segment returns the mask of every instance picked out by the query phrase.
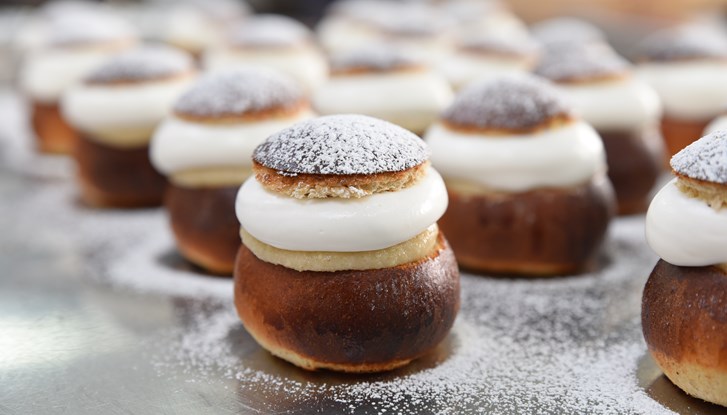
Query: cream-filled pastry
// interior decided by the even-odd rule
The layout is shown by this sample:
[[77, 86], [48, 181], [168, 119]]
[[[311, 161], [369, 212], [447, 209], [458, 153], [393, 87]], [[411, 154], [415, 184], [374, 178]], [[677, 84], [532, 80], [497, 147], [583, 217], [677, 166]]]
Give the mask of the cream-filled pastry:
[[156, 129], [150, 147], [151, 161], [155, 168], [167, 177], [170, 183], [165, 198], [165, 205], [179, 249], [188, 260], [214, 273], [231, 275], [235, 257], [240, 246], [240, 239], [234, 207], [237, 190], [252, 172], [252, 155], [254, 148], [272, 134], [312, 116], [307, 99], [296, 82], [282, 74], [269, 70], [247, 69], [232, 69], [209, 74], [198, 81], [176, 101], [172, 112]]
[[659, 130], [661, 107], [659, 97], [650, 86], [633, 75], [630, 65], [623, 59], [613, 53], [586, 48], [550, 48], [546, 53], [536, 69], [536, 73], [554, 82], [574, 107], [574, 111], [595, 128], [603, 140], [609, 167], [608, 173], [617, 195], [620, 213], [625, 214], [644, 212], [648, 205], [650, 192], [658, 179], [663, 162], [664, 152]]
[[605, 153], [601, 139], [591, 126], [577, 117], [557, 90], [547, 81], [531, 76], [501, 78], [474, 84], [463, 90], [425, 137], [432, 150], [432, 161], [447, 183], [450, 201], [448, 209], [439, 225], [449, 235], [460, 265], [477, 271], [529, 275], [554, 275], [581, 271], [595, 259], [614, 210], [614, 194], [606, 173]]
[[235, 264], [235, 306], [248, 332], [269, 352], [307, 370], [326, 369], [349, 372], [378, 372], [400, 367], [434, 349], [448, 333], [459, 309], [459, 274], [454, 256], [436, 223], [447, 207], [447, 193], [440, 175], [429, 166], [427, 145], [411, 132], [381, 120], [361, 115], [334, 115], [301, 122], [272, 136], [255, 149], [253, 156], [253, 176], [242, 185], [237, 196], [236, 209], [243, 243]]
[[20, 88], [29, 101], [31, 116], [31, 123], [36, 136], [38, 149], [43, 152], [56, 153], [69, 153], [77, 138], [73, 130], [60, 115], [60, 99], [65, 91], [82, 81], [83, 77], [109, 57], [133, 46], [136, 41], [136, 34], [127, 23], [110, 15], [94, 13], [71, 13], [51, 20], [43, 36], [42, 46], [30, 51], [25, 58], [19, 77]]
[[451, 89], [445, 79], [430, 69], [419, 59], [401, 50], [383, 45], [376, 45], [365, 48], [336, 54], [331, 58], [331, 76], [328, 82], [320, 87], [313, 96], [313, 104], [316, 111], [323, 115], [345, 113], [357, 113], [380, 118], [401, 126], [418, 134], [422, 134], [444, 108], [449, 105], [453, 97]]
[[162, 39], [166, 42], [189, 52], [196, 58], [200, 58], [205, 50], [220, 44], [224, 41], [226, 33], [234, 24], [245, 19], [252, 12], [246, 2], [238, 0], [186, 0], [179, 2], [175, 2], [174, 6], [168, 11], [160, 29]]
[[156, 205], [160, 203], [167, 181], [153, 169], [149, 160], [148, 149], [153, 131], [169, 112], [177, 98], [188, 88], [195, 75], [194, 64], [190, 56], [179, 50], [164, 46], [145, 46], [113, 56], [89, 74], [82, 84], [74, 86], [64, 96], [62, 102], [63, 116], [78, 133], [78, 139], [74, 154], [78, 165], [79, 180], [84, 200], [92, 206], [127, 207]]
[[646, 218], [646, 234], [649, 245], [661, 258], [650, 275], [643, 293], [642, 306], [642, 324], [644, 336], [650, 352], [667, 377], [676, 385], [690, 395], [723, 406], [727, 406], [727, 361], [723, 352], [727, 347], [727, 205], [727, 131], [721, 130], [712, 133], [687, 146], [671, 159], [671, 166], [677, 177], [671, 181], [656, 195], [649, 208]]
[[312, 34], [308, 28], [293, 19], [279, 15], [257, 15], [246, 20], [231, 30], [226, 40], [222, 45], [210, 49], [204, 56], [204, 67], [211, 70], [235, 67], [250, 67], [271, 68], [285, 73], [300, 83], [308, 93], [312, 92], [326, 80], [328, 73], [327, 63], [323, 55], [314, 43]]
[[483, 1], [477, 0], [452, 0], [438, 4], [440, 10], [445, 14], [453, 19], [455, 23], [454, 29], [458, 35], [464, 38], [486, 36], [495, 36], [510, 39], [529, 39], [528, 27], [500, 1], [494, 0]]
[[721, 31], [714, 29], [687, 27], [683, 27], [658, 33], [645, 40], [639, 50], [638, 74], [655, 89], [661, 98], [664, 108], [664, 114], [661, 125], [662, 132], [669, 155], [675, 154], [702, 134], [709, 122], [723, 111], [727, 95], [727, 37]]
[[507, 37], [500, 35], [474, 35], [465, 37], [456, 43], [454, 50], [449, 58], [441, 61], [437, 68], [446, 77], [456, 91], [471, 83], [487, 80], [505, 75], [531, 72], [535, 65], [540, 52], [536, 43], [526, 37]]

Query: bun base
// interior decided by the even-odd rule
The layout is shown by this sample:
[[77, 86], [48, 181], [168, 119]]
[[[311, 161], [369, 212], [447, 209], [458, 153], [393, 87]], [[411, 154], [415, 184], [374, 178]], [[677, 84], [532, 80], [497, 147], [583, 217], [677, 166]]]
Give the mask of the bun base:
[[644, 337], [651, 354], [666, 376], [677, 386], [690, 395], [723, 406], [727, 406], [727, 272], [717, 267], [679, 267], [659, 259], [646, 284], [642, 300], [642, 325]]
[[656, 126], [649, 126], [640, 130], [628, 131], [597, 131], [603, 140], [608, 162], [608, 176], [614, 188], [618, 204], [618, 214], [623, 215], [642, 213], [646, 211], [650, 202], [650, 192], [655, 185], [663, 168], [663, 161], [665, 157], [663, 143]]
[[149, 146], [130, 149], [123, 149], [108, 146], [80, 135], [74, 153], [78, 168], [78, 176], [83, 200], [88, 204], [95, 207], [119, 207], [124, 208], [160, 206], [167, 183], [166, 179], [153, 168], [149, 159]]
[[183, 256], [191, 262], [213, 273], [231, 276], [237, 252], [241, 244], [239, 232], [239, 223], [235, 214], [235, 199], [239, 186], [214, 187], [201, 188], [183, 187], [170, 182], [165, 198], [165, 206], [168, 212], [172, 229], [179, 249]]
[[615, 197], [610, 183], [604, 175], [581, 186], [564, 189], [547, 188], [520, 193], [494, 193], [462, 194], [449, 189], [449, 207], [439, 222], [440, 229], [448, 236], [460, 266], [478, 272], [530, 276], [546, 276], [572, 274], [582, 271], [595, 261], [610, 221], [615, 211]]
[[59, 105], [56, 103], [50, 104], [34, 101], [31, 106], [31, 124], [37, 140], [36, 144], [39, 151], [43, 153], [56, 154], [71, 154], [78, 138], [76, 131], [64, 120], [61, 114]]
[[666, 164], [668, 167], [671, 157], [693, 142], [702, 137], [705, 129], [711, 120], [685, 120], [672, 118], [665, 114], [661, 121], [661, 130], [667, 152]]
[[235, 306], [245, 327], [261, 346], [277, 356], [307, 370], [327, 369], [337, 371], [362, 373], [388, 371], [402, 366], [434, 349], [449, 333], [459, 309], [460, 301], [459, 271], [451, 249], [440, 232], [437, 246], [427, 258], [394, 267], [357, 271], [318, 272], [310, 271], [301, 272], [262, 261], [243, 245], [239, 250], [235, 267]]

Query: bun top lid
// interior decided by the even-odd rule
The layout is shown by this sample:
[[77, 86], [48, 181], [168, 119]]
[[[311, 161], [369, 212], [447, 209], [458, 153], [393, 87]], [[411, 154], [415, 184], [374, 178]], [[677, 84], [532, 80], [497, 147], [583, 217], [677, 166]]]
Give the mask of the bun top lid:
[[312, 37], [311, 31], [303, 24], [291, 18], [285, 16], [272, 14], [262, 14], [247, 19], [243, 21], [230, 32], [229, 40], [234, 47], [243, 48], [274, 48], [295, 46], [309, 42]]
[[727, 35], [722, 31], [713, 27], [691, 26], [681, 27], [658, 32], [647, 38], [639, 45], [636, 55], [639, 60], [650, 62], [665, 62], [710, 59], [727, 59]]
[[332, 74], [354, 73], [373, 73], [390, 72], [417, 69], [421, 69], [426, 67], [423, 61], [405, 50], [385, 44], [372, 44], [364, 47], [338, 53], [333, 55], [330, 60]]
[[110, 58], [90, 73], [85, 79], [86, 84], [107, 84], [131, 82], [142, 82], [162, 79], [190, 73], [194, 71], [194, 62], [188, 54], [178, 49], [162, 45], [147, 45], [120, 53]]
[[692, 143], [672, 157], [670, 164], [673, 170], [679, 175], [694, 179], [722, 185], [727, 184], [727, 130], [720, 130], [711, 133]]

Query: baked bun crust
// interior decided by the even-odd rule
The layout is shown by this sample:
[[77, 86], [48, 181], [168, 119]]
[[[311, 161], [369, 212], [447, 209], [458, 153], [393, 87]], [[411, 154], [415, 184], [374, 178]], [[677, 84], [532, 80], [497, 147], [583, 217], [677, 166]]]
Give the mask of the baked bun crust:
[[31, 118], [31, 124], [37, 139], [37, 147], [40, 152], [55, 154], [70, 154], [73, 150], [75, 143], [78, 139], [77, 133], [62, 117], [58, 103], [48, 104], [36, 101], [32, 103]]
[[167, 183], [166, 179], [153, 168], [148, 157], [148, 146], [130, 149], [124, 149], [107, 146], [81, 135], [77, 142], [74, 155], [77, 163], [79, 180], [84, 201], [94, 207], [134, 207], [157, 206], [161, 204], [165, 188]]
[[628, 131], [600, 131], [599, 134], [603, 140], [608, 162], [608, 176], [613, 185], [618, 204], [618, 214], [626, 215], [645, 212], [650, 202], [649, 196], [652, 189], [656, 183], [663, 168], [664, 155], [659, 132], [655, 126], [647, 126], [640, 129]]
[[389, 268], [357, 271], [318, 272], [308, 271], [300, 272], [260, 260], [244, 245], [240, 248], [235, 268], [235, 306], [247, 330], [266, 350], [306, 370], [327, 369], [348, 372], [377, 372], [391, 370], [404, 365], [434, 349], [445, 337], [452, 326], [460, 305], [458, 268], [452, 251], [440, 232], [437, 246], [429, 256], [418, 261]]
[[518, 193], [460, 192], [449, 185], [449, 207], [438, 223], [443, 233], [447, 234], [461, 266], [478, 272], [540, 276], [571, 274], [584, 270], [596, 257], [610, 221], [615, 211], [615, 198], [609, 181], [604, 177], [598, 177], [583, 185], [571, 188], [547, 188]]
[[688, 394], [719, 405], [727, 406], [727, 272], [715, 266], [699, 267], [682, 267], [660, 260], [652, 272], [645, 286], [642, 302], [642, 324], [644, 336], [651, 354], [669, 379]]
[[235, 257], [241, 244], [239, 234], [239, 224], [234, 212], [235, 199], [239, 186], [193, 188], [180, 186], [170, 183], [164, 201], [164, 205], [168, 212], [172, 229], [179, 249], [183, 256], [191, 262], [213, 273], [223, 275], [231, 275], [234, 268]]

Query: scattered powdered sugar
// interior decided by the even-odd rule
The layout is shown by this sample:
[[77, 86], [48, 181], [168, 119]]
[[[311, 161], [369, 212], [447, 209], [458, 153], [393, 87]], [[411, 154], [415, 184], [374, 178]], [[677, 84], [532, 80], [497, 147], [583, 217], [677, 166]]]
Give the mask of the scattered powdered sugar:
[[689, 145], [671, 158], [670, 165], [677, 173], [691, 178], [719, 184], [727, 184], [727, 130], [722, 130], [711, 133]]
[[385, 44], [371, 44], [360, 48], [336, 53], [331, 56], [330, 63], [332, 72], [343, 72], [351, 70], [377, 71], [381, 72], [412, 68], [422, 67], [424, 61], [403, 49], [393, 46]]
[[285, 108], [299, 105], [304, 98], [304, 93], [295, 81], [276, 71], [249, 68], [225, 70], [208, 74], [196, 82], [194, 86], [182, 95], [175, 104], [174, 109], [175, 113], [205, 117], [233, 116], [279, 108]]
[[53, 47], [71, 47], [81, 45], [101, 44], [121, 41], [136, 38], [137, 34], [131, 25], [115, 16], [105, 13], [78, 10], [74, 13], [65, 13], [50, 21], [47, 33], [47, 43]]
[[101, 84], [122, 81], [144, 81], [158, 79], [190, 72], [195, 67], [192, 59], [187, 53], [172, 47], [161, 45], [148, 45], [123, 52], [112, 57], [90, 73], [84, 80], [89, 84]]
[[560, 93], [546, 80], [528, 75], [508, 76], [486, 81], [478, 82], [467, 87], [456, 97], [453, 103], [443, 114], [444, 119], [456, 125], [513, 130], [521, 130], [535, 127], [555, 117], [570, 114], [571, 110]]
[[234, 46], [241, 47], [283, 47], [294, 46], [309, 41], [312, 35], [309, 29], [301, 23], [291, 18], [280, 15], [266, 15], [262, 14], [245, 20], [232, 30], [229, 39]]
[[564, 82], [576, 80], [587, 80], [624, 74], [630, 72], [630, 65], [625, 59], [608, 49], [601, 49], [575, 45], [567, 46], [548, 48], [535, 69], [536, 74], [555, 82]]
[[462, 40], [458, 43], [461, 51], [475, 53], [502, 55], [520, 57], [530, 57], [536, 55], [539, 51], [539, 45], [527, 37], [509, 36], [505, 36], [493, 34], [484, 34], [486, 35], [470, 36]]
[[335, 175], [368, 174], [402, 171], [425, 162], [429, 155], [428, 146], [414, 134], [392, 123], [362, 115], [330, 115], [298, 123], [273, 135], [254, 150], [253, 159], [264, 166], [277, 170], [282, 174], [326, 174]]
[[532, 26], [531, 33], [538, 41], [546, 45], [565, 43], [574, 43], [581, 44], [601, 42], [605, 42], [605, 35], [598, 27], [584, 20], [571, 17], [558, 17], [541, 22]]
[[658, 62], [664, 62], [694, 59], [722, 59], [727, 58], [727, 36], [722, 29], [706, 26], [684, 26], [676, 28], [664, 30], [648, 37], [639, 45], [636, 56], [642, 60]]

